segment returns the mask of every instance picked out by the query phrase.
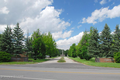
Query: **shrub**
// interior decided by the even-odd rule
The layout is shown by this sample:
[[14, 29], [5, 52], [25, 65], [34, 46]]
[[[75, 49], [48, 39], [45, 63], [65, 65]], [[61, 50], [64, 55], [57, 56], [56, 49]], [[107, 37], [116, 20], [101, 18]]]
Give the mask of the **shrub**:
[[87, 46], [82, 46], [80, 53], [78, 53], [78, 55], [80, 58], [81, 59], [91, 60], [89, 59], [93, 58], [87, 54]]
[[4, 52], [0, 51], [0, 62], [9, 62], [10, 61], [12, 56], [11, 55], [11, 54]]
[[120, 52], [118, 52], [114, 54], [114, 58], [116, 62], [116, 63], [120, 63]]

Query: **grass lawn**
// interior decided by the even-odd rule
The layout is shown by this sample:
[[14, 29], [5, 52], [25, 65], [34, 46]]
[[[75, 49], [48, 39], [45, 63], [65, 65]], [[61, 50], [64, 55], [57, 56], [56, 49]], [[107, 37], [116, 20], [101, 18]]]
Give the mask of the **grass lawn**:
[[64, 59], [64, 57], [62, 57], [57, 61], [60, 62], [66, 62]]
[[74, 60], [75, 61], [88, 65], [92, 66], [103, 67], [109, 67], [116, 68], [120, 68], [120, 63], [101, 63], [95, 62], [95, 58], [93, 58], [88, 61], [84, 59], [80, 59], [79, 57], [75, 58], [69, 57], [69, 58]]
[[21, 64], [33, 64], [42, 62], [50, 60], [48, 59], [39, 59], [35, 60], [31, 58], [28, 59], [33, 61], [31, 62], [0, 62], [0, 65], [8, 65]]

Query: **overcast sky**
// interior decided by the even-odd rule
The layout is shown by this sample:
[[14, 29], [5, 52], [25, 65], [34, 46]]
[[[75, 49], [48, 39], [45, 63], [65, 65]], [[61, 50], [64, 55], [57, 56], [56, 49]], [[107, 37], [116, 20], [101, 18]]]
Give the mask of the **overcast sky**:
[[74, 43], [78, 43], [82, 37], [83, 33], [85, 30], [89, 31], [90, 27], [93, 26], [98, 29], [99, 33], [100, 32], [103, 30], [105, 23], [107, 23], [111, 30], [111, 32], [113, 32], [115, 28], [115, 26], [120, 24], [120, 0], [0, 0], [0, 33], [2, 33], [7, 25], [10, 25], [13, 29], [16, 25], [18, 21], [20, 24], [20, 26], [24, 32], [24, 35], [26, 35], [28, 29], [30, 34], [32, 34], [34, 30], [40, 29], [41, 33], [45, 33], [50, 31], [52, 33], [53, 37], [56, 41], [58, 48], [63, 49], [69, 49], [70, 46]]

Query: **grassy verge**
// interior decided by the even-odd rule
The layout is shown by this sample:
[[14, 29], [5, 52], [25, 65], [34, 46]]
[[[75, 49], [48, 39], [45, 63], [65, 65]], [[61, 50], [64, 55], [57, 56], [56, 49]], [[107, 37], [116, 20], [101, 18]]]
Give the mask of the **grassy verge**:
[[95, 62], [95, 58], [93, 58], [88, 61], [84, 59], [80, 59], [79, 57], [75, 58], [69, 57], [69, 58], [74, 60], [75, 61], [88, 65], [92, 66], [103, 67], [107, 67], [116, 68], [120, 68], [120, 63], [101, 63]]
[[21, 64], [33, 64], [42, 62], [50, 60], [48, 59], [39, 59], [35, 60], [31, 58], [28, 60], [32, 60], [32, 62], [0, 62], [0, 65], [8, 65]]
[[57, 61], [60, 62], [66, 62], [64, 59], [64, 57], [62, 57]]

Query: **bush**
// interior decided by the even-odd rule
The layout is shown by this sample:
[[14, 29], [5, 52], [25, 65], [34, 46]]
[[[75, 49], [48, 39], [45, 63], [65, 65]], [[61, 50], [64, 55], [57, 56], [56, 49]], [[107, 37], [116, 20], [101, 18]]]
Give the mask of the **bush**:
[[87, 46], [82, 46], [80, 53], [78, 53], [78, 55], [80, 58], [81, 59], [91, 60], [89, 59], [93, 58], [87, 54]]
[[11, 54], [4, 52], [0, 51], [0, 62], [9, 62], [10, 61], [12, 56], [11, 55]]
[[120, 52], [118, 52], [114, 54], [114, 58], [116, 62], [116, 63], [120, 63]]

